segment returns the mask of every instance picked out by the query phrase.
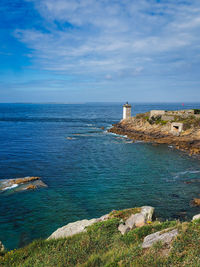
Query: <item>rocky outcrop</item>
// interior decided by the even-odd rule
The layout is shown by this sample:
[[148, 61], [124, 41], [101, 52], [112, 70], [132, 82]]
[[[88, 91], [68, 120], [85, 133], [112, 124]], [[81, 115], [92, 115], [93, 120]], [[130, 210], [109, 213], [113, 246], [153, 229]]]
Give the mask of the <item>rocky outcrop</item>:
[[4, 179], [0, 180], [0, 192], [10, 191], [11, 190], [13, 192], [17, 192], [21, 191], [30, 190], [36, 189], [42, 187], [47, 187], [47, 185], [39, 178], [41, 177], [23, 177], [25, 178], [8, 179]]
[[164, 231], [160, 231], [149, 235], [145, 237], [142, 246], [142, 248], [148, 248], [154, 245], [155, 243], [160, 242], [165, 245], [169, 246], [173, 240], [178, 234], [178, 230], [176, 229], [171, 230], [169, 229], [165, 229]]
[[152, 221], [153, 211], [154, 213], [154, 208], [150, 206], [142, 206], [141, 209], [140, 213], [132, 214], [125, 222], [120, 224], [118, 228], [118, 229], [121, 233], [123, 235], [135, 227], [141, 227], [145, 225], [145, 223], [151, 222]]
[[1, 241], [0, 242], [0, 252], [2, 252], [6, 249], [5, 248]]
[[200, 214], [196, 214], [198, 215], [193, 216], [192, 220], [195, 220], [200, 219]]
[[41, 178], [39, 177], [23, 177], [25, 178], [10, 179], [10, 183], [13, 184], [22, 184], [33, 181], [38, 180]]
[[192, 127], [184, 131], [178, 136], [174, 136], [170, 131], [171, 127], [170, 121], [165, 124], [161, 121], [160, 123], [151, 124], [144, 114], [140, 114], [144, 116], [138, 117], [133, 117], [130, 119], [123, 120], [116, 124], [114, 124], [112, 128], [107, 131], [110, 132], [121, 135], [126, 135], [129, 139], [138, 140], [160, 144], [168, 144], [180, 150], [189, 152], [189, 154], [200, 154], [200, 125], [197, 127]]
[[75, 234], [80, 233], [86, 231], [86, 227], [87, 227], [97, 222], [97, 219], [85, 220], [87, 219], [83, 220], [82, 220], [67, 224], [67, 225], [57, 229], [48, 239], [54, 239], [63, 238], [74, 235]]
[[[95, 223], [105, 221], [111, 218], [112, 218], [112, 212], [111, 214], [107, 214], [102, 216], [99, 218], [97, 218], [89, 220], [82, 220], [71, 223], [68, 224], [58, 229], [50, 235], [48, 239], [54, 239], [63, 238], [86, 231], [88, 226], [89, 226]], [[119, 231], [123, 234], [124, 234], [130, 230], [135, 227], [140, 227], [142, 226], [149, 221], [151, 221], [154, 210], [154, 208], [150, 206], [144, 206], [135, 210], [140, 210], [140, 213], [133, 214], [127, 219], [126, 219], [125, 223], [121, 223], [118, 228]]]
[[99, 222], [107, 220], [109, 218], [109, 214], [105, 214], [107, 215], [103, 215], [102, 217], [89, 220], [86, 219], [78, 221], [71, 223], [68, 224], [62, 227], [57, 229], [56, 231], [51, 234], [48, 239], [54, 239], [63, 238], [74, 235], [75, 234], [82, 233], [80, 232], [85, 232], [87, 227], [97, 222]]

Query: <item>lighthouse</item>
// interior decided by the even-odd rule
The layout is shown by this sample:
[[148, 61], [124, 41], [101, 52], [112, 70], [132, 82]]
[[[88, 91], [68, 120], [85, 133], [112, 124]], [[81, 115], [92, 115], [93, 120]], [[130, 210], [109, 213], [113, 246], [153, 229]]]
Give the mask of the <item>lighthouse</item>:
[[123, 119], [127, 119], [131, 117], [131, 106], [132, 105], [128, 104], [128, 101], [127, 103], [123, 105]]

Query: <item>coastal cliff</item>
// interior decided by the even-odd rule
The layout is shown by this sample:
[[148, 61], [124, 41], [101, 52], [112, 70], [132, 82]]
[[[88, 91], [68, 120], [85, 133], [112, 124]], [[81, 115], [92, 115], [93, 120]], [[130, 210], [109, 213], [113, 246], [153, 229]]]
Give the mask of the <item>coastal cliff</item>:
[[[152, 116], [150, 111], [146, 113], [138, 114], [134, 117], [123, 120], [116, 124], [115, 123], [111, 129], [107, 131], [121, 135], [125, 135], [129, 138], [134, 140], [138, 140], [160, 144], [168, 144], [173, 146], [178, 149], [189, 152], [189, 154], [200, 154], [200, 118], [198, 114], [197, 116], [190, 114], [185, 115], [180, 114], [176, 115], [161, 115], [157, 114]], [[181, 125], [181, 131], [177, 128]]]

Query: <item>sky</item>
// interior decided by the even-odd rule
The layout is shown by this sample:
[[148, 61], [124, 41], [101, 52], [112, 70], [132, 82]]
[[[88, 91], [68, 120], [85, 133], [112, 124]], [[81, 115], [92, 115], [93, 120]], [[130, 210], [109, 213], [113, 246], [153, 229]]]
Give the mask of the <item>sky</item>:
[[55, 0], [0, 0], [0, 102], [59, 102], [66, 103], [99, 102], [200, 102], [200, 0], [194, 0]]

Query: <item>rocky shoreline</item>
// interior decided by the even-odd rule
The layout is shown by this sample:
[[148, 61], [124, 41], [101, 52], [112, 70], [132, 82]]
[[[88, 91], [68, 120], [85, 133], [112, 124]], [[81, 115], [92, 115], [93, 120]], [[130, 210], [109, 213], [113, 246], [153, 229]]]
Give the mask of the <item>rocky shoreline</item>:
[[138, 140], [146, 142], [150, 142], [156, 144], [166, 144], [171, 145], [175, 148], [180, 150], [185, 151], [191, 155], [196, 155], [200, 154], [200, 127], [192, 127], [184, 131], [178, 136], [172, 134], [169, 129], [170, 128], [169, 123], [164, 124], [163, 122], [159, 123], [151, 124], [148, 119], [148, 114], [139, 114], [140, 116], [133, 117], [129, 119], [123, 120], [118, 123], [113, 125], [108, 131], [109, 132], [121, 135], [126, 135], [128, 138], [134, 140], [132, 141]]

